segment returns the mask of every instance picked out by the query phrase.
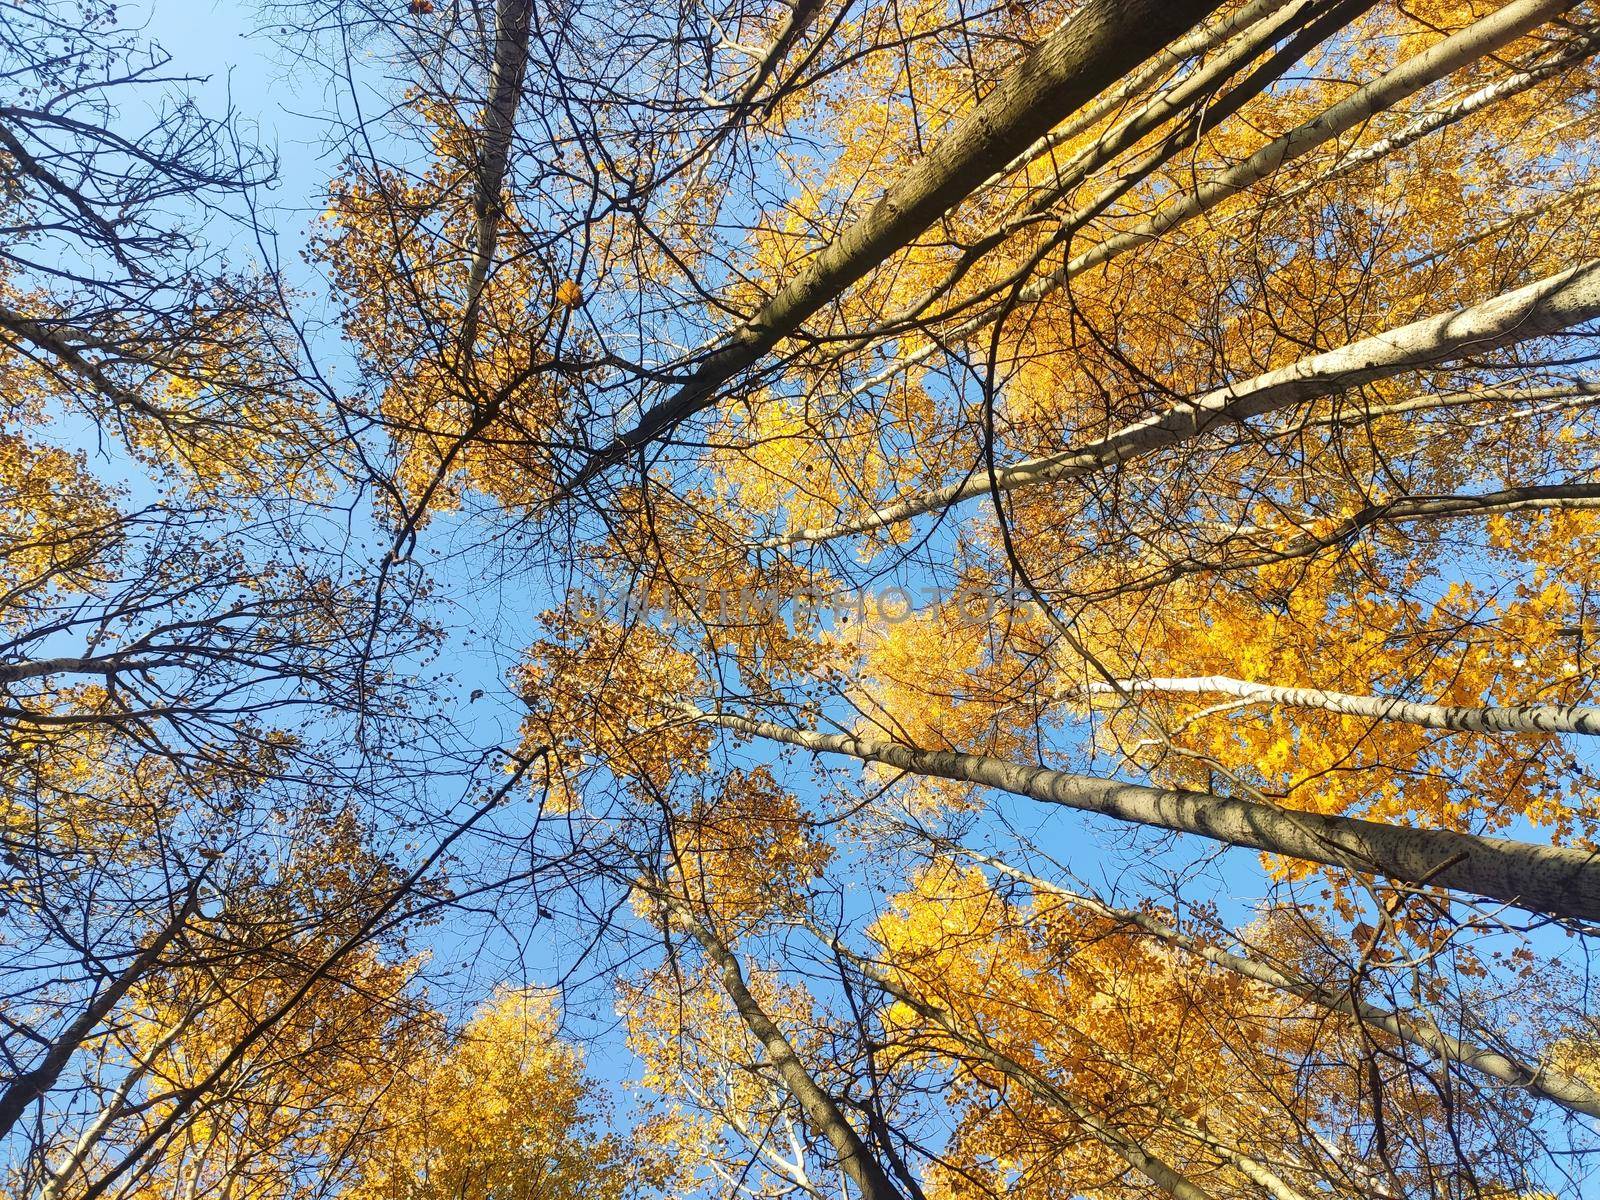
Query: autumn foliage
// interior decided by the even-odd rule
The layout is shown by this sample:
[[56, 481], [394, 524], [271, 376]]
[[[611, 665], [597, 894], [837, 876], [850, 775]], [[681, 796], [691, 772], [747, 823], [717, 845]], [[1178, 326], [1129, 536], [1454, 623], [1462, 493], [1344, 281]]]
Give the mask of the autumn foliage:
[[331, 149], [318, 190], [270, 212], [275, 164], [243, 113], [213, 112], [149, 31], [96, 0], [16, 0], [0, 24], [0, 1120], [6, 1195], [44, 1200], [823, 1200], [1539, 1199], [1600, 1188], [1600, 1030], [1588, 974], [1600, 917], [1599, 660], [1600, 8], [1571, 0], [1084, 0], [971, 7], [915, 0], [273, 2], [247, 42], [322, 98], [294, 118]]

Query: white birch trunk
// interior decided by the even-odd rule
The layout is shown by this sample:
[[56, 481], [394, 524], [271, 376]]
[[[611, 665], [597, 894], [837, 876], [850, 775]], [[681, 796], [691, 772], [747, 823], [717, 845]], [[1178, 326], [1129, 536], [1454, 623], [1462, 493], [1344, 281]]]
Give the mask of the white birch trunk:
[[818, 542], [879, 529], [983, 495], [1082, 477], [1200, 436], [1217, 426], [1239, 422], [1442, 361], [1468, 349], [1475, 354], [1558, 332], [1600, 315], [1600, 260], [1591, 260], [1462, 310], [1435, 315], [1218, 389], [1121, 428], [1103, 438], [1066, 451], [997, 468], [992, 476], [980, 469], [960, 483], [928, 490], [859, 518], [824, 527], [805, 528], [771, 540], [770, 548], [805, 542]]
[[1566, 733], [1600, 736], [1600, 707], [1543, 703], [1507, 706], [1458, 706], [1411, 702], [1391, 697], [1352, 694], [1316, 688], [1274, 686], [1216, 675], [1197, 677], [1160, 677], [1120, 681], [1115, 687], [1102, 681], [1088, 686], [1090, 693], [1188, 693], [1229, 695], [1261, 703], [1314, 709], [1379, 721], [1393, 721], [1429, 728], [1462, 732], [1539, 734]]
[[1199, 835], [1227, 845], [1259, 850], [1415, 885], [1457, 890], [1536, 912], [1587, 922], [1600, 921], [1600, 854], [1440, 829], [1419, 829], [1350, 817], [1321, 814], [1206, 793], [1170, 789], [1060, 771], [980, 755], [922, 749], [851, 734], [827, 734], [729, 714], [696, 712], [691, 718], [757, 738], [888, 766], [911, 774], [970, 783], [1143, 826]]
[[1457, 123], [1501, 101], [1526, 91], [1552, 78], [1593, 54], [1596, 48], [1594, 28], [1588, 28], [1576, 39], [1574, 45], [1550, 61], [1521, 71], [1479, 88], [1441, 108], [1421, 116], [1405, 128], [1350, 155], [1316, 179], [1292, 188], [1278, 197], [1279, 201], [1287, 201], [1412, 145], [1435, 131]]

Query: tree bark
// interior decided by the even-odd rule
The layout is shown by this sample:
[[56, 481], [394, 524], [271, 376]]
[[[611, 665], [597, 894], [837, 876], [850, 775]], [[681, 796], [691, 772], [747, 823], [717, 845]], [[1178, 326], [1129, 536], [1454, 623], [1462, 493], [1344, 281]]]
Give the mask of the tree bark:
[[502, 212], [501, 195], [515, 129], [515, 118], [527, 65], [533, 0], [498, 0], [495, 11], [494, 49], [474, 197], [474, 232], [466, 299], [460, 337], [463, 354], [470, 355], [476, 341], [482, 295], [494, 257]]
[[[1183, 193], [1181, 198], [1133, 228], [1119, 232], [1020, 290], [1021, 302], [1037, 302], [1074, 277], [1148, 243], [1264, 179], [1284, 165], [1474, 61], [1492, 53], [1551, 18], [1575, 6], [1576, 0], [1517, 0], [1407, 61], [1307, 122], [1286, 133], [1210, 182]], [[898, 355], [895, 362], [854, 390], [865, 391], [1003, 318], [1009, 306], [978, 314], [919, 349]], [[779, 543], [822, 540], [881, 526], [873, 523], [859, 528], [839, 526], [839, 532], [818, 536], [792, 535]], [[1061, 220], [1063, 230], [1075, 230], [1094, 208], [1093, 202], [1088, 209], [1070, 214]], [[1059, 242], [1053, 237], [1032, 257], [1033, 267], [1043, 262]]]
[[1358, 695], [1313, 688], [1272, 686], [1224, 676], [1133, 679], [1121, 681], [1115, 690], [1109, 683], [1089, 684], [1089, 692], [1217, 693], [1272, 704], [1314, 709], [1380, 721], [1392, 721], [1451, 731], [1493, 733], [1570, 733], [1600, 736], [1600, 707], [1584, 705], [1542, 704], [1473, 707], [1410, 702], [1391, 697]]
[[47, 1093], [55, 1084], [73, 1056], [135, 984], [153, 968], [167, 948], [180, 933], [195, 910], [200, 885], [198, 880], [186, 890], [183, 901], [148, 944], [104, 989], [91, 999], [83, 1011], [49, 1047], [39, 1064], [12, 1080], [0, 1095], [0, 1137], [14, 1127], [29, 1105]]
[[1082, 477], [1194, 438], [1218, 426], [1239, 422], [1437, 363], [1469, 349], [1475, 354], [1556, 333], [1600, 315], [1600, 260], [1591, 260], [1460, 311], [1439, 314], [1321, 353], [1239, 383], [1227, 385], [1116, 430], [1102, 439], [1053, 455], [1022, 461], [988, 474], [979, 470], [960, 483], [930, 490], [858, 518], [826, 527], [802, 529], [772, 540], [772, 548], [803, 542], [818, 542], [878, 529], [981, 496]]
[[1220, 0], [1090, 0], [1067, 23], [1044, 39], [967, 115], [956, 123], [869, 211], [826, 246], [746, 324], [707, 356], [672, 396], [647, 410], [636, 426], [590, 456], [560, 492], [568, 494], [680, 422], [715, 403], [715, 389], [754, 364], [818, 310], [920, 234], [984, 181], [1067, 117], [1197, 23], [1218, 6]]
[[1188, 33], [1174, 40], [1113, 86], [1103, 91], [1068, 120], [1038, 140], [985, 182], [989, 183], [1020, 169], [1053, 150], [1071, 143], [1094, 125], [1114, 113], [1127, 111], [1136, 96], [1189, 58], [1205, 58], [1240, 32], [1250, 30], [1253, 36], [1258, 23], [1287, 6], [1292, 0], [1253, 0], [1229, 12], [1222, 12], [1199, 24]]
[[784, 1034], [748, 989], [736, 956], [686, 904], [673, 895], [666, 886], [652, 885], [648, 889], [697, 940], [742, 1020], [758, 1040], [783, 1083], [800, 1106], [811, 1126], [826, 1137], [838, 1158], [840, 1169], [856, 1184], [864, 1200], [904, 1200], [832, 1098], [817, 1084]]
[[1169, 789], [1059, 771], [978, 755], [922, 749], [848, 734], [827, 734], [721, 713], [698, 713], [695, 718], [733, 731], [821, 753], [838, 754], [924, 776], [965, 782], [1136, 824], [1203, 836], [1227, 845], [1249, 848], [1421, 886], [1435, 886], [1473, 894], [1532, 911], [1583, 921], [1600, 921], [1600, 854], [1438, 829], [1417, 829], [1350, 817], [1325, 815], [1207, 793]]

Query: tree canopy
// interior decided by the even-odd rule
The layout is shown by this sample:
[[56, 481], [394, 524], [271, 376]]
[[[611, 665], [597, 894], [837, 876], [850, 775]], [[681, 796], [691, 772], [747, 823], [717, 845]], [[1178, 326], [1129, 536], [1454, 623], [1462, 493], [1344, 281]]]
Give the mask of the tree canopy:
[[131, 17], [104, 0], [6, 0], [0, 12], [0, 1118], [6, 1196], [44, 1200], [1245, 1200], [1544, 1200], [1600, 1190], [1600, 642], [1600, 8], [1573, 0], [1070, 0], [1047, 5], [910, 0], [263, 0], [245, 45], [295, 86], [294, 119], [317, 149], [274, 147], [160, 40], [181, 5]]

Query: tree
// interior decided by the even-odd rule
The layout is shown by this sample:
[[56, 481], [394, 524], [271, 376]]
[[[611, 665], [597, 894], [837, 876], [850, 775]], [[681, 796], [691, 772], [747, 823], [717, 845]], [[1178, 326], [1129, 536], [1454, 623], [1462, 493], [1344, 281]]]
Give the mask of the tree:
[[549, 995], [504, 989], [495, 993], [454, 1038], [423, 1051], [380, 1100], [379, 1135], [357, 1158], [358, 1178], [344, 1194], [371, 1198], [594, 1196], [609, 1200], [623, 1194], [628, 1184], [628, 1146], [600, 1130], [604, 1102], [595, 1083], [585, 1076], [580, 1053], [560, 1039], [560, 1014]]
[[[815, 73], [815, 96], [788, 95], [760, 134], [776, 162], [817, 138], [804, 184], [753, 183], [764, 210], [747, 220], [733, 191], [706, 199], [742, 237], [663, 264], [653, 280], [727, 278], [693, 351], [641, 382], [601, 372], [588, 391], [628, 397], [555, 494], [580, 542], [563, 562], [587, 583], [530, 655], [527, 737], [577, 764], [582, 811], [668, 822], [709, 771], [777, 749], [856, 761], [823, 777], [858, 826], [820, 812], [836, 865], [864, 859], [875, 885], [972, 829], [1028, 852], [1054, 848], [1002, 821], [996, 790], [1260, 851], [1282, 894], [1269, 924], [1221, 927], [1251, 948], [1302, 922], [1295, 953], [1219, 950], [1176, 918], [1114, 903], [1116, 931], [1072, 935], [1038, 972], [1041, 986], [1069, 987], [1061, 962], [1125, 943], [1156, 998], [1085, 1009], [1083, 1036], [1106, 1070], [1162, 1081], [1185, 1061], [1117, 1030], [1118, 1013], [1202, 1014], [1237, 1051], [1206, 1043], [1194, 1063], [1238, 1069], [1278, 1099], [1220, 1135], [1194, 1123], [1245, 1087], [1233, 1078], [1170, 1111], [1136, 1111], [1081, 1092], [1082, 1060], [1056, 1075], [996, 1032], [1036, 1011], [1062, 1021], [1079, 996], [1043, 1001], [981, 969], [969, 999], [948, 996], [954, 963], [908, 981], [904, 946], [868, 956], [840, 941], [840, 981], [903, 1006], [904, 1023], [857, 1008], [851, 1063], [893, 1053], [971, 1071], [999, 1100], [949, 1145], [919, 1140], [914, 1116], [884, 1132], [855, 1075], [831, 1083], [747, 1020], [769, 1070], [863, 1195], [904, 1185], [855, 1171], [856, 1156], [930, 1164], [920, 1186], [1009, 1190], [1016, 1171], [1056, 1172], [1065, 1194], [1137, 1183], [1180, 1195], [1534, 1187], [1518, 1150], [1481, 1173], [1468, 1146], [1496, 1121], [1497, 1078], [1559, 1107], [1593, 1101], [1566, 1050], [1582, 1021], [1514, 1047], [1499, 999], [1539, 978], [1564, 1013], [1560, 967], [1503, 957], [1504, 907], [1586, 921], [1593, 792], [1578, 745], [1592, 722], [1588, 606], [1594, 490], [1587, 331], [1596, 314], [1586, 168], [1546, 153], [1587, 128], [1593, 30], [1574, 5], [1511, 4], [1411, 15], [1377, 4], [1224, 7], [1078, 110], [1052, 110], [1010, 144], [1003, 97], [1090, 6], [1052, 32], [1016, 11], [994, 21], [1036, 55], [1012, 55], [920, 11], [898, 41]], [[831, 870], [750, 925], [705, 906], [679, 924], [717, 979], [748, 954], [802, 971], [786, 926], [820, 920]], [[938, 200], [936, 224], [905, 203], [903, 237], [874, 232], [979, 129], [1007, 148]], [[751, 1143], [753, 1160], [803, 1188], [757, 1131], [748, 1103], [706, 1104], [697, 1104]], [[977, 918], [955, 935], [963, 953], [1021, 954]], [[905, 920], [952, 921], [949, 899], [912, 889]], [[1191, 969], [1185, 952], [1209, 962], [1203, 996], [1154, 981]], [[1362, 994], [1372, 973], [1413, 980], [1390, 1008]], [[584, 308], [603, 326], [609, 277], [597, 271]], [[1165, 842], [1144, 839], [1131, 869], [1151, 876]], [[913, 616], [890, 585], [943, 594]], [[1341, 962], [1356, 982], [1329, 988], [1315, 962]], [[1295, 1048], [1251, 1021], [1306, 1029]], [[1348, 1107], [1312, 1112], [1301, 1099], [1348, 1096]], [[1340, 1082], [1311, 1083], [1322, 1061], [1342, 1063]], [[999, 885], [969, 876], [980, 910]], [[862, 1149], [818, 1106], [819, 1088]]]
[[[366, 750], [392, 736], [411, 686], [392, 671], [400, 658], [422, 653], [431, 636], [400, 602], [374, 601], [361, 568], [325, 537], [324, 504], [352, 452], [301, 367], [281, 281], [265, 263], [236, 268], [218, 248], [219, 225], [259, 234], [250, 206], [273, 166], [231, 119], [206, 116], [168, 72], [168, 56], [102, 5], [9, 5], [0, 21], [0, 53], [9, 87], [0, 118], [0, 206], [7, 235], [0, 256], [0, 370], [8, 386], [0, 424], [0, 478], [5, 546], [0, 551], [0, 878], [6, 922], [4, 1032], [0, 1052], [0, 1132], [21, 1185], [43, 1190], [99, 1186], [105, 1179], [55, 1177], [57, 1165], [114, 1145], [162, 1100], [142, 1090], [180, 1070], [158, 1064], [167, 1032], [216, 1014], [218, 979], [242, 954], [275, 954], [302, 932], [216, 910], [224, 895], [266, 897], [291, 829], [314, 828], [351, 871], [341, 887], [301, 885], [325, 939], [360, 906], [391, 902], [371, 807], [394, 795]], [[140, 1178], [159, 1137], [116, 1168]], [[140, 1047], [129, 1023], [149, 1022], [158, 1046]]]
[[[0, 112], [16, 241], [0, 279], [14, 403], [0, 461], [12, 547], [0, 552], [9, 891], [21, 913], [0, 1113], [22, 1142], [16, 1185], [51, 1194], [489, 1200], [594, 1192], [960, 1200], [983, 1197], [1513, 1197], [1591, 1190], [1600, 1083], [1585, 972], [1600, 900], [1594, 779], [1597, 514], [1596, 12], [1576, 0], [1316, 0], [960, 6], [905, 0], [407, 4], [315, 0], [278, 7], [290, 46], [349, 92], [327, 129], [344, 154], [309, 243], [353, 371], [323, 371], [305, 297], [272, 268], [230, 269], [206, 248], [248, 201], [265, 163], [182, 102], [130, 140], [106, 91], [143, 80], [131, 39], [104, 47], [26, 7], [5, 43], [41, 98]], [[146, 506], [41, 432], [55, 411], [79, 413], [161, 486]], [[422, 656], [488, 644], [506, 673], [452, 708]], [[622, 1032], [645, 1098], [607, 1108], [578, 1043]], [[340, 507], [372, 525], [371, 546], [319, 536]], [[63, 237], [86, 266], [62, 272], [28, 248]], [[66, 950], [83, 974], [45, 978]]]

